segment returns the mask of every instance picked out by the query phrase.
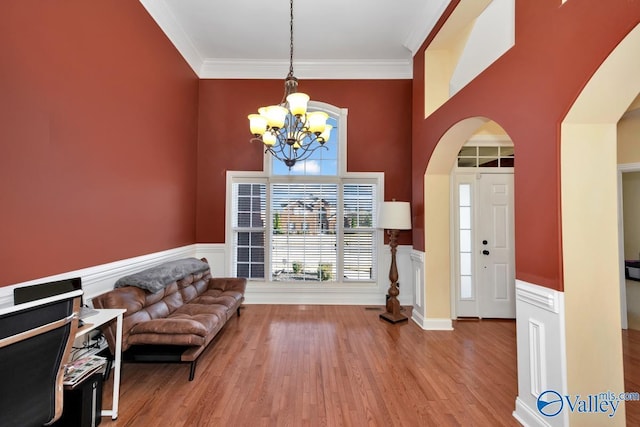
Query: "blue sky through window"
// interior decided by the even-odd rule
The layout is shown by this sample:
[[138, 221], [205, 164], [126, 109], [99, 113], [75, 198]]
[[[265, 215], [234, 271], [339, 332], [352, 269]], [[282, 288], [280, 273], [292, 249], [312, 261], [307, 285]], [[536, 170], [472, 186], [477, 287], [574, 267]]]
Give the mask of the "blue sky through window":
[[281, 161], [272, 156], [272, 171], [273, 175], [278, 175], [335, 176], [338, 174], [338, 125], [337, 120], [333, 117], [329, 117], [327, 123], [332, 125], [333, 127], [329, 141], [325, 143], [323, 148], [318, 149], [306, 160], [297, 162], [291, 170]]

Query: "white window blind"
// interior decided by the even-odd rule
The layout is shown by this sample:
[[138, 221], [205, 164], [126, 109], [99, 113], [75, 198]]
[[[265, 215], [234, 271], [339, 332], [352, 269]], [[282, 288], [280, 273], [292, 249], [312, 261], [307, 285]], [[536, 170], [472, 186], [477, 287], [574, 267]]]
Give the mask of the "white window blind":
[[377, 206], [375, 186], [371, 184], [345, 184], [343, 188], [343, 207], [344, 241], [343, 245], [344, 251], [343, 255], [344, 265], [343, 275], [345, 279], [354, 280], [372, 280], [375, 276], [374, 268], [375, 264], [375, 251], [367, 248], [375, 248], [375, 207]]
[[335, 281], [337, 270], [337, 232], [338, 188], [337, 184], [315, 183], [303, 183], [287, 184], [277, 183], [271, 185], [271, 211], [273, 218], [273, 224], [271, 236], [272, 250], [271, 265], [272, 281]]
[[[234, 267], [236, 276], [283, 282], [323, 282], [368, 281], [375, 280], [376, 242], [375, 216], [377, 184], [338, 179], [331, 182], [299, 182], [233, 183], [233, 196]], [[265, 254], [265, 248], [270, 248], [270, 252]]]
[[234, 183], [233, 188], [233, 216], [232, 225], [234, 233], [234, 265], [236, 277], [257, 278], [264, 278], [265, 248], [266, 188], [265, 183]]

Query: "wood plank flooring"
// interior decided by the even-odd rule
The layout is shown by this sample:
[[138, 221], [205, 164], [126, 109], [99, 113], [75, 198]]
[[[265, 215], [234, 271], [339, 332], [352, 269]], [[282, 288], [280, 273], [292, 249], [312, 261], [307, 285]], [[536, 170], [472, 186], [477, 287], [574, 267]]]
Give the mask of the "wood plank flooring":
[[[458, 321], [454, 332], [424, 331], [412, 322], [393, 325], [378, 318], [381, 311], [360, 306], [246, 305], [240, 318], [234, 317], [200, 358], [194, 381], [188, 382], [188, 364], [123, 364], [119, 416], [116, 422], [103, 416], [101, 426], [290, 426], [507, 426], [518, 425], [511, 415], [517, 391], [515, 325], [514, 321]], [[109, 383], [104, 392], [104, 407], [110, 407]]]
[[[424, 331], [412, 322], [393, 325], [378, 318], [381, 310], [363, 306], [246, 305], [240, 318], [233, 317], [199, 360], [194, 381], [188, 382], [188, 364], [123, 364], [119, 416], [115, 421], [102, 417], [102, 426], [264, 426], [519, 426], [512, 416], [517, 389], [515, 322], [494, 320], [456, 321], [454, 332]], [[110, 380], [105, 386], [104, 407], [111, 407]], [[640, 370], [636, 382], [627, 383], [626, 391], [640, 391]], [[627, 339], [640, 356], [640, 335]], [[627, 404], [627, 417], [637, 417]]]
[[[625, 392], [640, 392], [640, 331], [629, 329], [622, 331], [623, 358], [624, 370]], [[628, 426], [640, 426], [640, 402], [636, 401], [630, 401], [625, 403], [626, 413], [626, 422]]]

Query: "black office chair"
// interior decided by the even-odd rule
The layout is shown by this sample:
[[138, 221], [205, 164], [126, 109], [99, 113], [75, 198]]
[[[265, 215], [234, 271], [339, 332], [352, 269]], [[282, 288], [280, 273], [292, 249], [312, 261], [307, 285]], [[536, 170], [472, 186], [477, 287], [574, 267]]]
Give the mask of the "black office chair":
[[68, 358], [74, 340], [78, 322], [73, 318], [79, 310], [82, 291], [73, 291], [67, 293], [22, 304], [0, 309], [0, 427], [23, 427], [49, 425], [62, 415], [64, 365]]

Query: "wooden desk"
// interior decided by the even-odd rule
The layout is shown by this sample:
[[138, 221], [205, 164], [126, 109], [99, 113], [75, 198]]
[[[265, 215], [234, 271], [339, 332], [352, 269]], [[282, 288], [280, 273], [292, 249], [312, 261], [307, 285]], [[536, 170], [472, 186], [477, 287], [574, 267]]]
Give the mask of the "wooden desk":
[[82, 319], [85, 324], [77, 330], [76, 337], [80, 337], [97, 328], [115, 319], [117, 323], [116, 326], [116, 345], [114, 357], [114, 376], [112, 410], [102, 410], [101, 416], [111, 416], [112, 420], [116, 420], [118, 415], [119, 391], [120, 383], [121, 361], [122, 333], [122, 329], [123, 313], [127, 310], [123, 309], [96, 309], [97, 313]]

